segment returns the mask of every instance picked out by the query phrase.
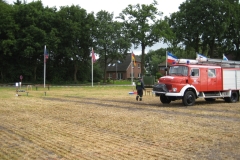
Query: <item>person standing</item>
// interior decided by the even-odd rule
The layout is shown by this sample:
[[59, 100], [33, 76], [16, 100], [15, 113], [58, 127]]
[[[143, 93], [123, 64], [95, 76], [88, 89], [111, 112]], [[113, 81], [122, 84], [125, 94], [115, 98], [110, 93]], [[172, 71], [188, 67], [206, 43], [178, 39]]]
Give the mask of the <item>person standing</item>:
[[138, 101], [138, 98], [141, 102], [142, 101], [143, 91], [144, 89], [145, 91], [144, 83], [143, 83], [141, 78], [140, 77], [136, 84], [136, 88], [137, 92], [136, 100]]

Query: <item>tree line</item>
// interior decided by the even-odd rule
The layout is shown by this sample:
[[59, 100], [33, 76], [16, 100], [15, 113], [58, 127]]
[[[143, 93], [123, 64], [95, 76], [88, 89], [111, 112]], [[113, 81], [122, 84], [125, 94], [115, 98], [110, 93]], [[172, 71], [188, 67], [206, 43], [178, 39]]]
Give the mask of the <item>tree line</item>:
[[163, 32], [163, 42], [168, 44], [168, 48], [162, 48], [155, 50], [150, 50], [146, 57], [146, 62], [147, 62], [145, 66], [152, 75], [156, 75], [159, 71], [157, 67], [159, 63], [166, 61], [166, 51], [170, 51], [179, 58], [183, 58], [196, 59], [196, 52], [204, 55], [210, 58], [215, 58], [222, 59], [224, 53], [231, 60], [240, 60], [240, 7], [239, 0], [208, 0], [210, 1], [202, 0], [187, 0], [179, 6], [179, 11], [171, 14], [170, 17], [165, 17], [164, 19], [167, 23], [170, 28], [170, 32]]
[[[146, 63], [150, 68], [151, 75], [155, 75], [158, 71], [158, 64], [165, 60], [166, 50], [171, 51], [179, 57], [190, 58], [195, 58], [196, 52], [200, 52], [212, 58], [220, 57], [223, 53], [227, 55], [231, 55], [234, 60], [240, 60], [239, 48], [240, 42], [240, 28], [239, 1], [233, 0], [213, 0], [209, 1], [201, 0], [187, 0], [179, 6], [179, 11], [171, 14], [170, 17], [162, 17], [163, 13], [157, 9], [157, 1], [153, 0], [152, 4], [146, 5], [147, 4], [128, 5], [120, 14], [115, 17], [113, 13], [102, 10], [94, 14], [93, 12], [89, 13], [78, 5], [66, 6], [61, 6], [59, 10], [55, 7], [44, 7], [41, 1], [35, 1], [28, 3], [17, 0], [12, 6], [3, 0], [0, 0], [0, 83], [19, 81], [19, 75], [24, 75], [24, 82], [30, 82], [39, 83], [43, 81], [44, 45], [47, 46], [49, 57], [46, 63], [46, 79], [47, 83], [74, 83], [91, 81], [91, 58], [90, 54], [93, 48], [99, 56], [98, 62], [94, 64], [94, 81], [105, 80], [106, 69], [107, 65], [113, 61], [124, 59], [127, 53], [129, 53], [132, 45], [136, 48], [140, 47], [142, 51], [141, 56], [141, 73], [144, 74]], [[150, 51], [146, 55], [145, 48], [150, 47], [159, 42], [166, 43], [168, 47]]]

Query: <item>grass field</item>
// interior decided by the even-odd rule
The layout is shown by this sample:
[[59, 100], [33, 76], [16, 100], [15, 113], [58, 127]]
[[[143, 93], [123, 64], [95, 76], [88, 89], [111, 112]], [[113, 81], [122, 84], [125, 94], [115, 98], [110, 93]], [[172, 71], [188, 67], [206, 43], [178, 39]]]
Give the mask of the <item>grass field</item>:
[[196, 106], [184, 107], [181, 101], [176, 101], [166, 105], [161, 104], [159, 98], [151, 95], [144, 96], [141, 102], [135, 100], [135, 95], [129, 95], [128, 92], [132, 91], [130, 86], [106, 87], [53, 87], [49, 90], [42, 88], [30, 90], [27, 97], [26, 92], [21, 92], [16, 96], [15, 87], [0, 88], [0, 160], [28, 159], [47, 160], [59, 159], [63, 160], [82, 159], [90, 160], [95, 159], [101, 159], [105, 160], [112, 159], [135, 159], [159, 160], [166, 159], [213, 159], [222, 160], [229, 159], [231, 160], [240, 159], [240, 103], [226, 103], [220, 99], [213, 103], [206, 102], [200, 99], [196, 101]]

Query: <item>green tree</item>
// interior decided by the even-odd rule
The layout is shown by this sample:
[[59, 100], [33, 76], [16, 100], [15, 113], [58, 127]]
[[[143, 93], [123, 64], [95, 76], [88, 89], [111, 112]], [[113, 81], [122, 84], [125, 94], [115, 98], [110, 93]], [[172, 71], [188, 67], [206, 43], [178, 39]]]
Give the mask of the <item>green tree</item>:
[[224, 50], [230, 54], [232, 53], [235, 54], [236, 59], [239, 60], [240, 60], [240, 7], [239, 0], [230, 0], [229, 15], [230, 20], [230, 24], [226, 32], [225, 33], [225, 38], [222, 44]]
[[172, 14], [169, 23], [174, 33], [175, 33], [179, 43], [184, 43], [186, 50], [190, 50], [194, 49], [195, 52], [201, 52], [206, 54], [211, 57], [218, 57], [221, 46], [226, 42], [226, 38], [224, 33], [226, 33], [230, 24], [231, 19], [230, 18], [230, 14], [232, 11], [230, 8], [231, 5], [228, 0], [213, 0], [209, 1], [199, 0], [190, 0], [192, 1], [187, 0], [186, 2], [181, 4], [178, 12]]
[[[43, 27], [44, 22], [43, 19], [44, 13], [44, 9], [43, 5], [41, 1], [32, 2], [27, 4], [26, 3], [20, 4], [22, 3], [15, 3], [14, 8], [14, 16], [16, 24], [18, 27], [15, 33], [16, 39], [16, 45], [14, 48], [14, 54], [13, 58], [15, 61], [15, 67], [17, 67], [19, 72], [18, 75], [22, 74], [25, 77], [24, 80], [31, 80], [36, 81], [37, 76], [43, 71], [42, 67], [43, 57], [43, 50], [45, 42], [46, 33]], [[37, 72], [41, 67], [41, 72]]]
[[16, 43], [14, 31], [15, 31], [17, 27], [16, 28], [15, 22], [13, 16], [13, 8], [12, 6], [7, 4], [6, 2], [1, 0], [0, 3], [0, 63], [0, 80], [3, 82], [9, 80], [11, 80], [10, 76], [8, 75], [11, 70], [11, 65], [14, 65], [10, 63], [9, 64], [9, 60], [11, 59], [13, 53], [13, 49]]
[[157, 16], [161, 16], [163, 12], [159, 12], [156, 6], [157, 5], [158, 5], [156, 0], [151, 4], [149, 5], [142, 4], [141, 6], [140, 4], [134, 5], [130, 5], [126, 8], [120, 13], [119, 18], [123, 20], [125, 25], [129, 30], [129, 34], [132, 36], [131, 41], [134, 45], [136, 49], [140, 44], [142, 53], [141, 54], [141, 72], [142, 76], [144, 74], [145, 58], [145, 49], [148, 45], [150, 47], [152, 46], [156, 43], [162, 40], [163, 37], [167, 35], [164, 32], [169, 31], [169, 27], [166, 22], [166, 21], [158, 19], [157, 20]]
[[96, 34], [95, 38], [96, 50], [99, 55], [99, 61], [104, 67], [104, 82], [106, 82], [106, 69], [108, 64], [111, 63], [119, 58], [121, 59], [122, 58], [126, 55], [128, 50], [130, 49], [131, 45], [130, 41], [128, 37], [128, 34], [125, 29], [121, 22], [113, 21], [113, 13], [111, 14], [106, 11], [101, 10], [101, 11], [97, 13], [96, 18], [96, 28], [97, 26]]
[[86, 72], [90, 71], [89, 61], [91, 48], [93, 43], [92, 42], [92, 32], [94, 25], [94, 18], [92, 14], [87, 14], [86, 10], [81, 8], [82, 7], [72, 5], [71, 7], [62, 7], [58, 13], [58, 20], [61, 25], [58, 29], [60, 34], [59, 36], [61, 40], [58, 51], [58, 53], [54, 54], [55, 58], [61, 61], [61, 65], [65, 63], [66, 67], [71, 66], [73, 67], [73, 71], [66, 69], [65, 74], [68, 72], [72, 73], [74, 82], [78, 82], [77, 76], [79, 71], [81, 71], [81, 76], [86, 78], [82, 78], [87, 80], [87, 76]]
[[146, 56], [146, 65], [147, 63], [146, 67], [147, 69], [150, 73], [150, 74], [155, 76], [158, 72], [159, 74], [159, 66], [157, 66], [161, 63], [166, 62], [166, 49], [162, 49], [164, 48], [156, 50], [154, 50], [156, 51], [150, 50]]

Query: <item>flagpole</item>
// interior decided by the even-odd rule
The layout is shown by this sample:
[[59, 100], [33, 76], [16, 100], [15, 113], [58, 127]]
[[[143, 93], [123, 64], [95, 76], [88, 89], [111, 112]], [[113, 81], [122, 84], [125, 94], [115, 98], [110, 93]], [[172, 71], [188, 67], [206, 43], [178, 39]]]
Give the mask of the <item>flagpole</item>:
[[93, 47], [92, 49], [92, 54], [91, 58], [92, 64], [92, 88], [93, 86], [93, 53], [94, 55], [93, 51]]
[[133, 85], [133, 63], [132, 56], [133, 58], [133, 53], [132, 51], [131, 58], [131, 85]]
[[45, 85], [46, 73], [46, 59], [45, 54], [46, 50], [46, 46], [45, 44], [44, 51], [44, 57], [43, 55], [44, 59], [44, 87], [45, 89]]
[[167, 64], [167, 50], [166, 53], [166, 77], [167, 75], [167, 69], [168, 71]]
[[92, 61], [92, 88], [93, 86], [93, 59]]

